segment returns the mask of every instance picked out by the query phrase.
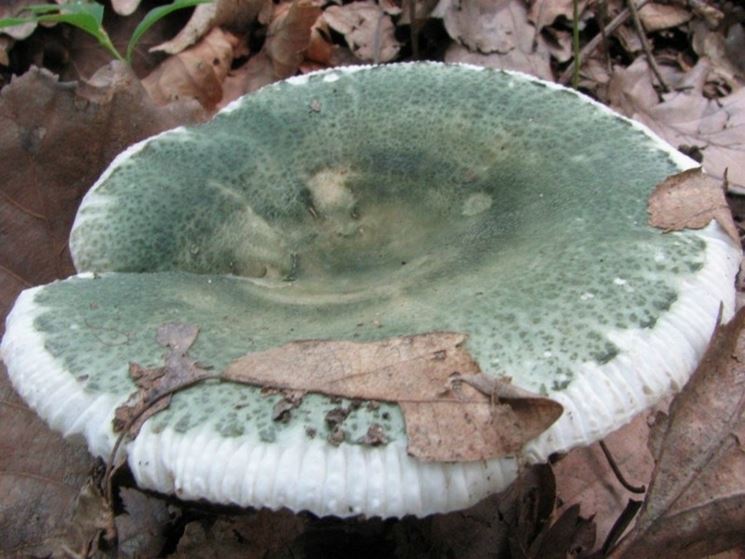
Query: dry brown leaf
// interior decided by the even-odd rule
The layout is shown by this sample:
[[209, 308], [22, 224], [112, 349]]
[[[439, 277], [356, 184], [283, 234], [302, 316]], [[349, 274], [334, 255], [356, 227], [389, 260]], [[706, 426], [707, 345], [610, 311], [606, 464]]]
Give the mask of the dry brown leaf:
[[745, 429], [745, 336], [742, 329], [745, 324], [745, 310], [740, 310], [732, 321], [718, 330], [701, 363], [684, 389], [671, 404], [668, 420], [660, 424], [662, 430], [653, 478], [643, 507], [632, 530], [611, 557], [640, 559], [657, 558], [663, 548], [667, 556], [685, 559], [716, 553], [745, 543], [745, 453], [738, 435]]
[[686, 229], [700, 229], [707, 226], [712, 220], [716, 220], [738, 246], [740, 242], [739, 235], [733, 220], [731, 212], [725, 198], [725, 189], [722, 182], [707, 176], [698, 167], [672, 175], [656, 186], [648, 201], [649, 224], [666, 231]]
[[118, 559], [158, 557], [166, 541], [166, 527], [172, 520], [165, 500], [160, 498], [148, 495], [136, 489], [126, 488], [120, 488], [119, 493], [125, 512], [117, 516], [115, 520], [118, 538]]
[[214, 523], [190, 522], [186, 527], [175, 554], [168, 556], [174, 559], [189, 559], [197, 557], [201, 559], [223, 559], [233, 557], [247, 559], [258, 559], [281, 556], [285, 554], [276, 555], [278, 551], [289, 547], [292, 543], [304, 530], [309, 523], [307, 518], [293, 513], [285, 509], [276, 512], [264, 509], [253, 513], [232, 516], [222, 515]]
[[[534, 0], [530, 5], [530, 9], [528, 15], [529, 20], [539, 32], [545, 27], [550, 26], [559, 17], [563, 17], [569, 21], [573, 21], [573, 6], [574, 0]], [[578, 12], [580, 15], [580, 20], [587, 5], [587, 0], [580, 0], [578, 3]]]
[[141, 0], [111, 0], [111, 4], [114, 11], [118, 14], [124, 16], [128, 16], [134, 13], [138, 8], [140, 4]]
[[550, 64], [550, 54], [544, 39], [529, 22], [527, 9], [521, 0], [481, 0], [470, 2], [459, 0], [444, 0], [438, 7], [448, 33], [457, 43], [450, 46], [445, 55], [445, 62], [461, 62], [490, 67], [522, 71], [552, 81], [553, 77]]
[[229, 71], [240, 42], [238, 37], [219, 28], [214, 28], [196, 45], [168, 58], [142, 80], [142, 84], [156, 103], [163, 105], [175, 100], [192, 98], [197, 100], [208, 111], [214, 111], [223, 96], [223, 83]]
[[272, 0], [215, 0], [205, 4], [197, 5], [189, 21], [183, 29], [172, 39], [150, 49], [171, 54], [177, 54], [194, 44], [215, 27], [223, 27], [240, 31], [244, 31], [246, 27], [264, 12], [272, 9]]
[[14, 392], [3, 367], [0, 363], [0, 504], [0, 555], [4, 557], [49, 557], [57, 547], [58, 541], [67, 537], [69, 529], [66, 521], [77, 495], [94, 463], [83, 440], [64, 441], [62, 436], [50, 430], [38, 417]]
[[389, 62], [397, 56], [401, 46], [395, 38], [395, 27], [389, 15], [377, 4], [371, 0], [351, 2], [343, 6], [330, 6], [323, 12], [323, 20], [333, 29], [343, 35], [349, 47], [358, 59], [369, 62]]
[[[16, 17], [25, 14], [21, 13], [29, 6], [44, 3], [33, 0], [6, 0], [0, 3], [0, 19]], [[22, 40], [27, 38], [33, 33], [37, 26], [36, 22], [30, 22], [21, 25], [6, 27], [0, 29], [0, 36], [5, 35], [17, 40]]]
[[223, 107], [240, 96], [281, 79], [289, 77], [296, 73], [304, 57], [305, 50], [309, 47], [311, 39], [311, 30], [319, 19], [320, 11], [313, 0], [297, 0], [291, 4], [282, 4], [275, 9], [272, 20], [267, 31], [267, 38], [261, 51], [249, 59], [247, 63], [235, 70], [231, 71], [225, 81], [222, 99], [219, 106]]
[[[731, 40], [729, 33], [726, 38], [722, 30], [712, 30], [700, 19], [691, 24], [693, 35], [692, 46], [695, 52], [701, 57], [706, 57], [711, 63], [711, 75], [707, 79], [721, 78], [733, 90], [739, 89], [745, 82], [745, 74], [742, 65], [745, 64], [742, 51], [733, 51], [729, 45]], [[730, 30], [735, 30], [742, 27], [734, 25]], [[736, 32], [732, 37], [736, 37]]]
[[676, 27], [690, 21], [692, 15], [689, 9], [678, 5], [653, 2], [649, 2], [639, 10], [639, 17], [646, 31], [651, 33], [665, 29]]
[[681, 83], [678, 90], [664, 95], [664, 101], [660, 102], [652, 84], [651, 73], [643, 57], [639, 57], [628, 69], [617, 68], [609, 85], [609, 95], [612, 106], [621, 112], [645, 124], [675, 147], [691, 146], [699, 148], [704, 155], [703, 166], [707, 173], [718, 179], [722, 179], [727, 168], [730, 185], [745, 187], [745, 88], [719, 99], [708, 99], [701, 93], [712, 65], [705, 59], [701, 59]]
[[516, 453], [526, 442], [541, 433], [561, 415], [562, 409], [559, 403], [520, 390], [502, 381], [486, 377], [464, 347], [465, 335], [453, 333], [432, 333], [364, 343], [341, 341], [298, 341], [265, 351], [247, 354], [230, 364], [220, 377], [226, 380], [282, 389], [299, 390], [355, 399], [398, 402], [405, 418], [409, 454], [430, 461], [462, 461], [487, 459]]
[[173, 393], [214, 375], [197, 365], [198, 364], [186, 355], [198, 336], [198, 330], [196, 326], [180, 323], [166, 323], [157, 330], [156, 339], [160, 345], [170, 350], [166, 356], [164, 366], [150, 369], [142, 367], [135, 363], [130, 363], [129, 374], [139, 389], [127, 401], [116, 409], [113, 424], [114, 431], [127, 430], [131, 436], [135, 436], [144, 422], [154, 414], [168, 407]]
[[[598, 443], [589, 446], [574, 449], [553, 465], [557, 486], [557, 496], [562, 504], [557, 507], [557, 514], [562, 514], [572, 505], [579, 504], [584, 514], [593, 516], [596, 524], [597, 543], [602, 544], [605, 540], [614, 523], [623, 511], [630, 497], [635, 497], [621, 486], [608, 463]], [[648, 420], [649, 412], [638, 415], [627, 425], [603, 438], [615, 461], [628, 481], [637, 486], [648, 485], [655, 462], [646, 447], [649, 431]]]
[[[137, 79], [124, 64], [112, 63], [96, 75], [88, 84], [62, 83], [52, 73], [34, 68], [24, 75], [15, 79], [0, 92], [0, 154], [13, 165], [0, 165], [0, 314], [4, 315], [21, 289], [74, 274], [67, 247], [68, 235], [79, 201], [110, 161], [128, 145], [165, 129], [204, 117], [195, 103], [181, 103], [159, 108], [152, 103]], [[33, 251], [19, 251], [17, 247], [34, 247]]]
[[266, 42], [263, 51], [271, 60], [275, 76], [279, 79], [284, 79], [295, 74], [304, 58], [304, 54], [311, 42], [311, 30], [318, 20], [321, 14], [321, 10], [313, 0], [296, 0], [290, 4], [280, 5], [276, 10], [274, 18], [268, 28]]

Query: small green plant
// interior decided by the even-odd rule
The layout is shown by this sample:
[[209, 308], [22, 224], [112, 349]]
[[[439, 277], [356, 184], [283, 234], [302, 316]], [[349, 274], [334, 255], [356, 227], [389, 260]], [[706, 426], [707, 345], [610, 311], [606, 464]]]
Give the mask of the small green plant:
[[[64, 4], [41, 4], [28, 6], [18, 17], [0, 19], [0, 29], [28, 23], [64, 23], [75, 26], [96, 38], [101, 45], [117, 59], [131, 64], [131, 59], [135, 47], [144, 34], [156, 23], [174, 11], [209, 2], [210, 0], [175, 0], [170, 4], [151, 9], [135, 29], [128, 43], [125, 57], [117, 50], [103, 26], [104, 6], [95, 2], [80, 0], [75, 0]], [[22, 15], [28, 11], [28, 16]]]

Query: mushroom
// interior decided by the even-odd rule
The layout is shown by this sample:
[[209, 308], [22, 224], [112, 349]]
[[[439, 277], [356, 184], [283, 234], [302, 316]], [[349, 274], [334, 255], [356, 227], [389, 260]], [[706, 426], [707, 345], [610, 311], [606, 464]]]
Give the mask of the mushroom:
[[433, 331], [464, 332], [468, 350], [486, 374], [510, 376], [514, 385], [562, 403], [563, 417], [515, 456], [473, 462], [426, 462], [408, 455], [400, 406], [387, 402], [365, 405], [316, 393], [286, 404], [281, 394], [263, 394], [260, 387], [210, 381], [175, 394], [169, 408], [150, 418], [125, 450], [138, 485], [186, 498], [249, 506], [311, 511], [319, 515], [418, 516], [464, 508], [510, 484], [521, 460], [545, 461], [550, 454], [596, 441], [686, 382], [707, 346], [719, 314], [731, 317], [740, 249], [714, 221], [703, 229], [664, 232], [647, 224], [647, 201], [655, 185], [670, 175], [696, 165], [646, 129], [574, 91], [517, 73], [459, 65], [425, 63], [326, 70], [273, 84], [228, 106], [206, 125], [169, 131], [134, 145], [118, 156], [83, 200], [69, 241], [79, 276], [23, 291], [9, 316], [1, 353], [15, 388], [49, 425], [67, 435], [84, 434], [92, 454], [108, 456], [115, 441], [113, 414], [135, 391], [128, 364], [157, 368], [163, 361], [163, 347], [156, 342], [157, 327], [173, 322], [198, 325], [199, 335], [188, 354], [218, 373], [242, 355], [308, 339], [370, 341]]

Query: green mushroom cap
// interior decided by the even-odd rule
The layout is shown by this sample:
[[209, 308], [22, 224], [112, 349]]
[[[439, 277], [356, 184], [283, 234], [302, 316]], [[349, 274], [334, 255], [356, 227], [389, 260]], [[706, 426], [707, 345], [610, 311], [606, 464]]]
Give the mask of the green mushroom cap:
[[[706, 347], [721, 304], [731, 314], [739, 250], [717, 226], [665, 234], [647, 224], [647, 200], [657, 183], [693, 164], [647, 130], [572, 91], [518, 74], [456, 65], [408, 64], [323, 71], [272, 85], [234, 103], [204, 126], [174, 129], [138, 144], [119, 156], [84, 199], [71, 235], [71, 248], [80, 276], [25, 292], [10, 317], [2, 351], [15, 386], [49, 422], [68, 433], [84, 431], [95, 454], [111, 451], [113, 411], [136, 390], [127, 370], [131, 361], [151, 368], [163, 363], [164, 350], [154, 339], [158, 326], [175, 321], [198, 325], [200, 334], [189, 355], [219, 372], [239, 356], [303, 339], [372, 341], [440, 330], [466, 333], [468, 349], [486, 374], [509, 376], [519, 387], [554, 398], [565, 407], [564, 417], [523, 451], [530, 461], [598, 439], [685, 381]], [[150, 419], [128, 449], [130, 466], [141, 485], [189, 497], [248, 505], [311, 510], [317, 514], [422, 515], [465, 507], [513, 480], [517, 461], [511, 458], [469, 463], [424, 463], [407, 455], [404, 419], [397, 404], [355, 407], [317, 394], [307, 395], [286, 422], [272, 419], [278, 396], [264, 396], [258, 387], [210, 383], [176, 394], [170, 408]], [[329, 442], [328, 412], [347, 405], [343, 442]], [[363, 436], [372, 424], [381, 426], [385, 443], [372, 448]], [[47, 402], [62, 385], [70, 405], [54, 407]], [[39, 367], [53, 372], [55, 382], [43, 381]], [[32, 364], [31, 351], [44, 354], [43, 365]]]

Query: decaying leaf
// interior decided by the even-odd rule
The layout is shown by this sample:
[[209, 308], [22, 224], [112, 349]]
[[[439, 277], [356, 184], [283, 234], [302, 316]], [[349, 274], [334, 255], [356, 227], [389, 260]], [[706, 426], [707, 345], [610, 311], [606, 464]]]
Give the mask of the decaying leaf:
[[703, 163], [705, 171], [717, 179], [723, 179], [726, 168], [730, 186], [745, 188], [745, 140], [742, 131], [745, 126], [745, 88], [719, 99], [709, 99], [703, 95], [703, 88], [711, 69], [711, 63], [703, 57], [673, 92], [663, 95], [664, 99], [661, 103], [654, 89], [650, 69], [642, 56], [626, 69], [617, 68], [609, 85], [609, 97], [614, 108], [648, 126], [679, 150], [683, 146], [698, 148], [704, 156]]
[[672, 403], [668, 420], [660, 424], [662, 429], [654, 473], [645, 502], [633, 529], [611, 557], [641, 559], [658, 557], [662, 548], [669, 557], [690, 558], [712, 554], [742, 544], [745, 540], [745, 456], [739, 434], [745, 429], [745, 336], [742, 329], [745, 324], [745, 310], [741, 310], [729, 324], [719, 328], [701, 363], [682, 392]]
[[700, 168], [695, 168], [670, 176], [657, 186], [648, 201], [649, 224], [667, 231], [686, 229], [701, 229], [714, 220], [725, 230], [735, 243], [739, 245], [740, 239], [729, 208], [725, 199], [725, 189], [723, 183], [704, 174]]
[[[16, 78], [0, 92], [0, 150], [4, 160], [14, 164], [0, 166], [0, 311], [3, 316], [21, 289], [74, 274], [67, 247], [68, 234], [80, 199], [112, 159], [128, 145], [165, 129], [201, 119], [203, 115], [196, 103], [180, 103], [158, 108], [151, 102], [139, 81], [123, 63], [113, 63], [103, 68], [87, 84], [61, 83], [56, 76], [44, 70], [34, 68], [22, 76]], [[17, 247], [35, 247], [31, 252]]]
[[316, 23], [322, 11], [313, 0], [296, 0], [289, 4], [285, 4], [278, 6], [268, 30], [266, 44], [263, 50], [272, 62], [274, 74], [279, 79], [287, 78], [295, 74], [304, 57], [304, 53], [310, 44], [311, 34], [311, 29]]
[[237, 36], [215, 27], [196, 45], [168, 58], [142, 80], [142, 84], [156, 103], [163, 105], [179, 99], [190, 98], [196, 99], [207, 111], [213, 111], [223, 97], [223, 83], [229, 71], [236, 52], [241, 41]]
[[51, 555], [60, 540], [66, 539], [69, 534], [68, 517], [77, 495], [94, 463], [83, 440], [64, 441], [62, 436], [47, 427], [13, 390], [3, 366], [0, 366], [0, 557], [45, 557]]
[[436, 10], [442, 16], [447, 32], [457, 42], [449, 47], [445, 55], [445, 62], [463, 62], [495, 68], [518, 70], [552, 81], [553, 77], [550, 65], [550, 54], [544, 39], [529, 22], [527, 8], [522, 0], [481, 0], [470, 2], [459, 0], [443, 0]]
[[369, 62], [387, 62], [392, 60], [397, 56], [401, 46], [395, 38], [395, 27], [389, 15], [377, 4], [370, 0], [353, 2], [342, 6], [330, 6], [323, 12], [323, 19], [330, 27], [344, 36], [347, 43], [355, 56], [361, 60]]
[[[701, 57], [705, 57], [711, 62], [711, 76], [707, 76], [708, 80], [712, 77], [721, 78], [733, 90], [741, 87], [745, 82], [745, 68], [743, 68], [742, 52], [739, 48], [733, 51], [729, 45], [729, 32], [726, 38], [722, 30], [711, 30], [704, 21], [698, 20], [691, 23], [692, 37], [692, 46], [695, 52]], [[730, 32], [735, 31], [731, 36], [736, 38], [738, 29], [742, 26], [732, 25]]]
[[136, 489], [123, 487], [118, 491], [125, 513], [116, 516], [115, 520], [118, 537], [118, 550], [120, 558], [158, 557], [166, 541], [166, 530], [168, 525], [172, 520], [167, 504], [163, 499], [146, 494]]
[[521, 391], [506, 382], [484, 376], [464, 346], [465, 336], [457, 333], [432, 333], [393, 338], [377, 342], [360, 343], [343, 341], [298, 341], [265, 351], [247, 354], [228, 366], [221, 378], [232, 381], [282, 389], [299, 390], [355, 399], [398, 402], [405, 417], [409, 453], [422, 460], [439, 461], [479, 460], [514, 454], [529, 440], [541, 433], [561, 415], [562, 407], [557, 402]]
[[[557, 506], [556, 514], [562, 515], [572, 506], [579, 505], [583, 514], [593, 516], [596, 528], [597, 543], [602, 544], [606, 539], [613, 525], [622, 513], [630, 497], [639, 498], [624, 489], [613, 472], [598, 443], [592, 445], [573, 449], [552, 466], [556, 476], [557, 494], [560, 502]], [[648, 423], [649, 413], [643, 413], [638, 415], [628, 424], [603, 439], [626, 480], [637, 486], [647, 486], [654, 466], [654, 460], [646, 448], [650, 430]]]
[[197, 5], [188, 23], [174, 38], [151, 49], [171, 54], [177, 54], [194, 44], [215, 27], [223, 27], [240, 31], [244, 31], [246, 27], [264, 12], [271, 11], [272, 5], [272, 0], [215, 0], [208, 3]]
[[[538, 32], [554, 23], [557, 18], [562, 17], [569, 21], [573, 20], [573, 6], [574, 0], [533, 0], [530, 4], [528, 16], [529, 21], [533, 24]], [[578, 5], [578, 11], [581, 15], [587, 6], [587, 0], [579, 0]]]
[[217, 518], [215, 522], [190, 522], [186, 527], [175, 554], [168, 556], [177, 559], [190, 559], [196, 557], [203, 559], [223, 559], [227, 557], [238, 557], [250, 559], [257, 559], [273, 557], [295, 557], [295, 555], [276, 554], [284, 548], [289, 548], [295, 538], [301, 534], [309, 523], [307, 519], [284, 509], [277, 511], [264, 510], [237, 516], [225, 515]]
[[312, 28], [320, 16], [320, 10], [313, 0], [296, 0], [290, 4], [282, 4], [276, 7], [273, 13], [273, 18], [267, 30], [267, 38], [261, 51], [249, 59], [247, 63], [230, 73], [225, 81], [222, 100], [220, 106], [224, 106], [238, 97], [275, 81], [289, 77], [296, 73], [304, 57], [304, 52], [310, 46]]
[[139, 389], [126, 403], [116, 409], [114, 421], [114, 431], [120, 431], [127, 428], [131, 435], [135, 436], [142, 424], [155, 413], [167, 407], [175, 390], [184, 388], [214, 375], [200, 366], [186, 355], [198, 336], [198, 330], [195, 326], [181, 323], [167, 323], [159, 328], [156, 337], [157, 341], [160, 345], [169, 349], [164, 366], [151, 369], [144, 368], [135, 363], [130, 363], [130, 375]]
[[100, 489], [98, 480], [91, 477], [84, 484], [76, 498], [70, 516], [66, 518], [68, 526], [68, 530], [64, 538], [57, 542], [57, 554], [61, 556], [86, 557], [96, 556], [101, 541], [114, 542], [114, 513], [111, 506], [104, 497]]
[[679, 26], [689, 21], [692, 16], [691, 11], [686, 7], [673, 4], [668, 4], [657, 2], [649, 2], [639, 10], [639, 16], [645, 30], [650, 33]]

